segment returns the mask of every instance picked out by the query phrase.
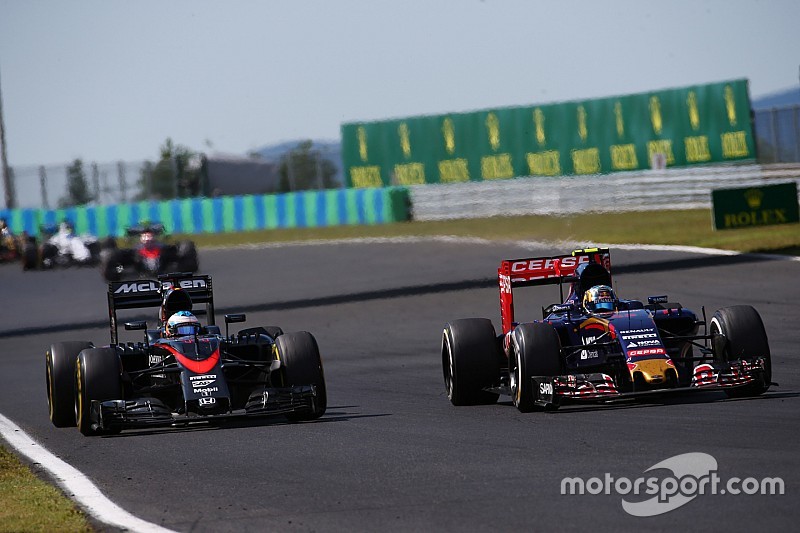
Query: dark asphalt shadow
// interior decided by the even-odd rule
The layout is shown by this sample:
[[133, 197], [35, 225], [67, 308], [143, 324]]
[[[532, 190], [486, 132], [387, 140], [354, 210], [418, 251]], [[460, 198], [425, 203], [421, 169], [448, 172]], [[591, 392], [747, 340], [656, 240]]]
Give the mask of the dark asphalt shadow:
[[377, 418], [392, 416], [391, 413], [368, 414], [364, 415], [356, 414], [351, 414], [346, 411], [341, 411], [342, 407], [335, 407], [338, 411], [329, 410], [319, 419], [301, 422], [291, 422], [279, 415], [247, 419], [220, 421], [222, 420], [198, 420], [187, 424], [180, 422], [175, 426], [170, 426], [150, 428], [130, 428], [116, 434], [102, 435], [97, 438], [111, 439], [163, 434], [190, 433], [204, 431], [243, 429], [264, 427], [293, 426], [311, 424], [323, 424], [337, 422], [345, 422], [356, 419]]
[[[498, 282], [496, 276], [485, 278], [382, 289], [370, 290], [361, 292], [246, 305], [216, 309], [216, 315], [222, 315], [230, 313], [264, 312], [319, 307], [415, 296], [419, 296], [458, 291], [482, 289], [496, 287]], [[615, 265], [611, 268], [615, 275], [624, 274], [635, 274], [703, 268], [707, 268], [782, 260], [782, 257], [756, 254], [740, 254], [742, 255], [706, 256], [642, 263]], [[108, 327], [108, 320], [102, 320], [26, 327], [0, 331], [0, 338], [48, 334], [83, 329], [91, 329]], [[141, 320], [154, 320], [152, 313], [125, 317], [124, 321]]]
[[[650, 396], [643, 398], [631, 398], [592, 403], [576, 401], [568, 401], [555, 410], [539, 411], [534, 413], [554, 416], [590, 412], [653, 408], [693, 404], [732, 402], [766, 401], [800, 397], [800, 392], [773, 392], [769, 391], [761, 395], [741, 398], [729, 398], [721, 391], [686, 391], [678, 393], [669, 393], [662, 396]], [[497, 403], [513, 408], [513, 404], [509, 401]]]

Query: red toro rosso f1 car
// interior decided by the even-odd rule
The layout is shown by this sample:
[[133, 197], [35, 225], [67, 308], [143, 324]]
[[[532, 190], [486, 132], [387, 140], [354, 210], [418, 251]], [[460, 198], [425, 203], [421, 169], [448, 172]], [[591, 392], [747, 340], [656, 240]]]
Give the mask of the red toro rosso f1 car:
[[[251, 327], [229, 335], [229, 324], [245, 322], [245, 314], [225, 314], [225, 335], [215, 323], [211, 276], [183, 273], [162, 275], [156, 280], [108, 283], [111, 344], [100, 348], [86, 340], [54, 343], [46, 353], [47, 393], [50, 419], [56, 427], [77, 426], [84, 435], [115, 433], [125, 428], [185, 425], [197, 422], [212, 422], [238, 416], [284, 415], [291, 421], [313, 420], [325, 414], [327, 400], [323, 369], [316, 339], [308, 332], [284, 333], [280, 327]], [[140, 342], [119, 342], [117, 327], [117, 310], [161, 307], [159, 326], [150, 330], [144, 320], [125, 322], [124, 329], [144, 332]], [[208, 324], [203, 326], [193, 313], [205, 314]], [[195, 310], [195, 304], [205, 304], [205, 309]]]
[[[764, 393], [771, 384], [771, 362], [769, 346], [762, 320], [753, 306], [740, 305], [718, 309], [709, 322], [702, 317], [661, 295], [647, 297], [647, 303], [617, 298], [612, 285], [610, 253], [608, 249], [584, 249], [568, 255], [502, 261], [498, 270], [502, 327], [502, 334], [497, 335], [490, 320], [481, 318], [455, 320], [445, 326], [442, 344], [442, 363], [447, 396], [455, 406], [497, 402], [499, 394], [510, 395], [515, 406], [523, 413], [538, 408], [556, 408], [565, 400], [607, 400], [684, 390], [722, 390], [730, 396], [749, 396]], [[558, 284], [561, 296], [560, 302], [543, 308], [543, 319], [520, 323], [515, 321], [513, 296], [515, 288]], [[569, 287], [568, 295], [564, 298], [564, 285]]]

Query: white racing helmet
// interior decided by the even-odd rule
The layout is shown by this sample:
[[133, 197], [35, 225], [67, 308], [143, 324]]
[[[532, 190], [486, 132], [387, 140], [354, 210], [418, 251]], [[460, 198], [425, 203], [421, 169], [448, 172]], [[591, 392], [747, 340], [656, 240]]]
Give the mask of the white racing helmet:
[[169, 318], [166, 325], [166, 335], [169, 337], [174, 337], [191, 335], [195, 335], [199, 333], [201, 329], [201, 325], [197, 318], [191, 313], [188, 311], [178, 311]]

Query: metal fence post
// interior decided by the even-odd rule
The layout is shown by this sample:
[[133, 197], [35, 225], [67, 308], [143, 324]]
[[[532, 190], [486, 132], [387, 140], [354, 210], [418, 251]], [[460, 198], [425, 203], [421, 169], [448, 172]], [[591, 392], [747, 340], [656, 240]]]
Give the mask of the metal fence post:
[[780, 162], [780, 151], [778, 143], [776, 123], [777, 123], [777, 109], [773, 108], [770, 113], [771, 139], [773, 147], [774, 153], [774, 160], [771, 162]]
[[793, 117], [795, 136], [794, 142], [795, 150], [795, 162], [800, 162], [800, 105], [794, 107]]
[[49, 205], [47, 193], [47, 176], [45, 166], [39, 166], [40, 190], [42, 201], [42, 207], [45, 209], [49, 209]]
[[119, 161], [117, 165], [119, 186], [120, 188], [121, 202], [125, 204], [126, 200], [127, 186], [125, 172], [125, 167], [123, 162]]

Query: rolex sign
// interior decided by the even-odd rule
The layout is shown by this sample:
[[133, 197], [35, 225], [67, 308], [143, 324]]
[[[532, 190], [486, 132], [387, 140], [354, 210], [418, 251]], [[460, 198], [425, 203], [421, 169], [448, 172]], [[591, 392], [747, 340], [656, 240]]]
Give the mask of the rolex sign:
[[797, 182], [746, 188], [712, 190], [712, 202], [714, 214], [714, 228], [718, 230], [800, 222]]

